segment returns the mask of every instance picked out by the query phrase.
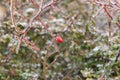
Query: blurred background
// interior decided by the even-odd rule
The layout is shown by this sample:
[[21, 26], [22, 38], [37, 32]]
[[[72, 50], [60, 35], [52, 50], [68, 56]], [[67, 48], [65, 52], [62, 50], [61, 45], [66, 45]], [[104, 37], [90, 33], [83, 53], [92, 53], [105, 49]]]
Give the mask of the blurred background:
[[[27, 45], [22, 41], [19, 49], [17, 54], [16, 49], [18, 47], [20, 38], [22, 34], [17, 33], [14, 28], [12, 22], [10, 14], [10, 0], [0, 0], [0, 56], [0, 80], [56, 80], [120, 80], [120, 64], [119, 51], [120, 41], [119, 37], [120, 33], [118, 26], [114, 24], [119, 17], [119, 11], [115, 13], [114, 19], [110, 22], [108, 17], [103, 10], [95, 17], [93, 17], [96, 13], [99, 10], [100, 6], [86, 0], [60, 0], [55, 4], [54, 8], [50, 7], [46, 8], [39, 17], [47, 26], [50, 31], [48, 33], [42, 25], [36, 21], [33, 21], [32, 25], [34, 26], [29, 31], [26, 36], [29, 41], [37, 45], [39, 51], [32, 49], [31, 46]], [[30, 18], [38, 11], [38, 7], [32, 4], [32, 1], [39, 4], [41, 0], [17, 0], [17, 5], [15, 5], [15, 11], [14, 16], [19, 30], [24, 30], [29, 24], [27, 19], [22, 17], [21, 13]], [[50, 33], [57, 35], [62, 37], [63, 41], [62, 43], [57, 43], [51, 35]], [[52, 1], [48, 0], [43, 0], [45, 1], [43, 5], [49, 4]], [[48, 67], [46, 70], [46, 66]]]

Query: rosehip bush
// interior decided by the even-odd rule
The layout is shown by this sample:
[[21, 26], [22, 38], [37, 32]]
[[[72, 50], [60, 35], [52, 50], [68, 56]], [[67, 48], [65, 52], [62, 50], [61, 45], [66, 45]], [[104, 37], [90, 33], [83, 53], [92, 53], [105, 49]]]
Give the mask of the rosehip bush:
[[119, 55], [120, 57], [119, 44], [120, 42], [119, 37], [120, 33], [119, 28], [119, 0], [61, 0], [1, 0], [0, 3], [5, 5], [8, 10], [8, 17], [1, 23], [0, 28], [0, 80], [45, 80], [69, 80], [73, 79], [78, 80], [114, 80], [119, 79], [120, 60]]

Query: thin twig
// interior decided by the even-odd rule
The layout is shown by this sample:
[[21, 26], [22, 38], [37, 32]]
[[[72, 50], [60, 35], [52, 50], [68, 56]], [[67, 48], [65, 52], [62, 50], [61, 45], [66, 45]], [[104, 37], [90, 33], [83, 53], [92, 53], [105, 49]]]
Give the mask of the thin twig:
[[120, 48], [119, 51], [116, 56], [115, 62], [117, 62], [119, 57], [120, 57]]
[[53, 64], [57, 61], [58, 57], [60, 57], [60, 55], [57, 55], [53, 61], [48, 65], [47, 69], [51, 68]]
[[15, 29], [16, 32], [20, 34], [24, 33], [23, 32], [19, 30], [15, 21], [16, 21], [14, 16], [15, 6], [15, 2], [16, 1], [12, 0], [11, 1], [10, 11], [11, 9], [10, 13], [11, 11], [11, 16], [12, 24], [14, 25]]

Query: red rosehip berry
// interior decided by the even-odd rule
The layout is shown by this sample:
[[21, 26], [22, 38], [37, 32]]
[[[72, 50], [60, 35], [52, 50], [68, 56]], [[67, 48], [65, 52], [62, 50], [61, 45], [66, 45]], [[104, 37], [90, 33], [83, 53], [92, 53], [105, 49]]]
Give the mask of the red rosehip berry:
[[58, 43], [64, 42], [63, 41], [63, 39], [59, 36], [58, 36], [55, 38]]

